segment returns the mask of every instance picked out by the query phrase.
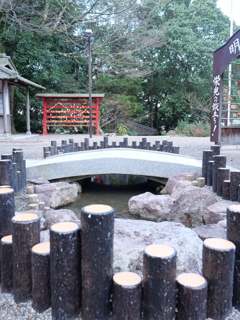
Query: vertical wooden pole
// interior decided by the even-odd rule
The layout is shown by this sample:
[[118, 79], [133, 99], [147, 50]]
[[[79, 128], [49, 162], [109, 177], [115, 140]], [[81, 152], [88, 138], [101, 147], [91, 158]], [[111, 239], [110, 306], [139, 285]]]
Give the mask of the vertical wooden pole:
[[190, 320], [188, 319], [205, 320], [206, 318], [207, 293], [207, 282], [205, 278], [200, 275], [192, 273], [181, 273], [177, 278], [177, 319], [180, 320]]
[[43, 312], [51, 306], [51, 299], [50, 276], [50, 242], [40, 243], [32, 247], [32, 307], [39, 313]]
[[13, 239], [13, 289], [14, 299], [16, 303], [24, 302], [32, 298], [32, 285], [31, 266], [32, 268], [31, 259], [31, 248], [36, 244], [40, 242], [40, 218], [35, 214], [21, 214], [12, 218], [13, 231], [12, 235]]
[[14, 182], [13, 167], [13, 155], [11, 154], [3, 154], [2, 156], [1, 154], [1, 159], [3, 160], [7, 160], [7, 159], [11, 161], [11, 163], [9, 165], [9, 170], [10, 168], [9, 175], [10, 187], [13, 188], [14, 188]]
[[213, 171], [214, 161], [208, 161], [207, 168], [207, 186], [212, 186], [213, 176]]
[[220, 155], [216, 155], [213, 157], [214, 159], [213, 173], [212, 186], [213, 192], [217, 192], [217, 180], [218, 168], [223, 167], [221, 168], [225, 168], [226, 166], [226, 156]]
[[12, 161], [9, 159], [1, 159], [0, 162], [0, 185], [7, 185], [12, 188], [13, 186], [13, 174]]
[[141, 320], [141, 308], [142, 290], [142, 286], [141, 277], [135, 273], [131, 272], [121, 272], [113, 275], [113, 311], [112, 320]]
[[1, 188], [0, 189], [0, 239], [5, 236], [12, 234], [12, 221], [11, 221], [15, 214], [14, 189], [8, 187], [4, 188], [5, 187]]
[[4, 236], [1, 240], [1, 260], [0, 258], [1, 264], [1, 291], [5, 293], [12, 293], [13, 283], [13, 267], [12, 246], [12, 235]]
[[113, 268], [113, 246], [114, 224], [114, 210], [110, 206], [104, 205], [90, 205], [82, 208], [81, 213], [82, 237], [82, 320], [107, 320], [109, 316], [112, 278]]
[[230, 172], [230, 200], [233, 201], [238, 201], [238, 187], [240, 183], [240, 170], [235, 170]]
[[46, 135], [48, 134], [47, 129], [47, 106], [46, 102], [44, 98], [42, 98], [43, 106], [43, 115], [42, 130], [42, 135]]
[[175, 302], [176, 288], [176, 253], [175, 249], [167, 245], [161, 245], [155, 244], [147, 247], [144, 252], [143, 261], [143, 287], [144, 293], [143, 306], [144, 320], [157, 320], [161, 319], [168, 320], [173, 320], [175, 317], [175, 308], [176, 300]]
[[227, 208], [227, 239], [232, 242], [233, 242], [236, 247], [235, 260], [234, 276], [233, 287], [233, 306], [239, 310], [240, 310], [240, 205], [232, 205]]
[[213, 149], [213, 155], [215, 156], [216, 155], [220, 155], [220, 151], [221, 147], [220, 145], [213, 145], [209, 148], [211, 148], [212, 151]]
[[211, 150], [205, 150], [203, 151], [202, 166], [202, 175], [205, 179], [207, 182], [207, 171], [208, 161], [212, 161], [213, 159], [213, 151]]
[[63, 222], [52, 225], [50, 229], [50, 261], [51, 283], [51, 295], [52, 319], [55, 320], [67, 319], [69, 320], [74, 319], [79, 315], [80, 309], [80, 292], [81, 274], [80, 263], [81, 259], [80, 232], [80, 228], [78, 224], [73, 222]]
[[207, 317], [218, 320], [224, 320], [232, 311], [233, 282], [234, 267], [235, 253], [235, 245], [231, 242], [227, 240], [215, 238], [209, 238], [204, 241], [203, 246], [203, 275], [208, 282], [208, 289], [207, 312]]
[[218, 168], [217, 175], [217, 194], [218, 196], [222, 196], [223, 190], [223, 182], [224, 180], [228, 180], [229, 178], [230, 173], [230, 169], [224, 168]]
[[230, 198], [230, 180], [224, 180], [223, 182], [223, 186], [222, 197], [224, 200], [229, 200]]

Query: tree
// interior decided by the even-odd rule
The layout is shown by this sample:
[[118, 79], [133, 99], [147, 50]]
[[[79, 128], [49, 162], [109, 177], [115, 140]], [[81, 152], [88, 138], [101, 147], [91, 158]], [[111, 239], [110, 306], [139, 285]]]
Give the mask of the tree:
[[144, 92], [143, 101], [147, 101], [147, 110], [154, 108], [155, 112], [155, 126], [165, 126], [167, 130], [175, 128], [179, 120], [186, 119], [193, 121], [203, 120], [206, 121], [206, 112], [203, 119], [195, 108], [207, 109], [210, 115], [209, 107], [210, 105], [212, 70], [213, 52], [227, 40], [229, 36], [229, 19], [217, 8], [215, 0], [195, 0], [193, 1], [166, 1], [166, 5], [161, 8], [161, 12], [159, 18], [164, 26], [165, 36], [168, 40], [164, 46], [150, 53], [154, 58], [152, 66], [152, 74], [145, 79], [144, 86]]

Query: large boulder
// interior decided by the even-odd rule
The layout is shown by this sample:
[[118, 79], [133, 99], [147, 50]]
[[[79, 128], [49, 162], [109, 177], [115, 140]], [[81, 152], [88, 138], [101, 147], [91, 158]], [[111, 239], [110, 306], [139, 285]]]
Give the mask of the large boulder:
[[54, 209], [67, 205], [74, 202], [76, 199], [78, 195], [78, 187], [74, 184], [70, 184], [66, 182], [59, 182], [55, 183], [38, 185], [35, 186], [35, 193], [42, 194], [43, 194], [49, 199], [50, 207]]
[[227, 236], [226, 229], [224, 229], [221, 225], [217, 224], [207, 224], [209, 225], [204, 225], [199, 227], [193, 228], [193, 229], [203, 241], [208, 238], [218, 238], [227, 239]]
[[222, 220], [226, 219], [227, 209], [231, 204], [230, 202], [225, 202], [219, 201], [207, 207], [206, 211], [204, 213], [204, 222], [207, 224], [215, 224]]
[[209, 190], [192, 186], [189, 186], [181, 193], [179, 197], [174, 203], [172, 209], [168, 215], [168, 221], [173, 221], [181, 223], [187, 227], [192, 228], [200, 226], [204, 224], [204, 217], [207, 207], [216, 202], [216, 198]]
[[197, 179], [198, 175], [196, 172], [188, 172], [184, 173], [181, 173], [172, 175], [168, 180], [165, 187], [166, 192], [171, 195], [174, 187], [180, 180], [188, 180], [185, 178], [189, 175], [193, 175], [195, 179], [196, 177]]
[[177, 252], [177, 274], [184, 272], [195, 272], [201, 275], [202, 261], [201, 263], [202, 251], [202, 242], [195, 232], [179, 223], [169, 222], [163, 222], [159, 223], [141, 220], [135, 220], [115, 219], [114, 248], [114, 272], [125, 271], [132, 271], [142, 275], [143, 259], [143, 252], [148, 245], [155, 244], [163, 244], [173, 246]]
[[143, 218], [149, 220], [158, 221], [162, 221], [167, 220], [167, 216], [171, 209], [173, 205], [173, 200], [171, 196], [167, 195], [155, 195], [149, 192], [145, 192], [145, 193], [135, 196], [134, 196], [129, 200], [128, 204], [130, 213], [133, 214], [138, 215]]
[[51, 209], [43, 213], [43, 216], [46, 221], [47, 225], [47, 228], [50, 228], [53, 224], [61, 222], [73, 222], [80, 223], [78, 218], [75, 213], [71, 210], [67, 209], [61, 209], [55, 210]]
[[185, 191], [187, 187], [192, 186], [192, 182], [187, 180], [179, 180], [173, 188], [171, 195], [171, 196], [175, 201], [178, 197], [179, 199], [180, 194], [184, 191]]

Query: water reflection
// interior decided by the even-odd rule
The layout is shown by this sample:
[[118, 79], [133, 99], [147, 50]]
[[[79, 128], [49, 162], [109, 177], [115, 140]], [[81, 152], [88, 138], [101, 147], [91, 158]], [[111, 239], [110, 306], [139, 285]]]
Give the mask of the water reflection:
[[156, 194], [156, 185], [153, 183], [141, 177], [130, 176], [126, 175], [103, 175], [101, 176], [96, 176], [91, 179], [82, 183], [82, 195], [72, 204], [65, 207], [65, 208], [70, 209], [80, 218], [81, 207], [92, 204], [102, 204], [109, 205], [115, 209], [115, 218], [134, 219], [139, 219], [139, 217], [130, 214], [128, 210], [128, 202], [131, 197], [148, 191]]

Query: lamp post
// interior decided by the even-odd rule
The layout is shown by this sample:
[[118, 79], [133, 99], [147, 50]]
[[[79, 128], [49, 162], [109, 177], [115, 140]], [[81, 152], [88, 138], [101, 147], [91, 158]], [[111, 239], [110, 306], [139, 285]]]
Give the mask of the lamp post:
[[86, 29], [84, 35], [86, 38], [88, 42], [88, 77], [89, 83], [88, 87], [89, 91], [89, 123], [90, 121], [89, 130], [90, 138], [92, 138], [92, 77], [91, 58], [91, 45], [94, 39], [93, 37], [93, 33], [91, 29]]

